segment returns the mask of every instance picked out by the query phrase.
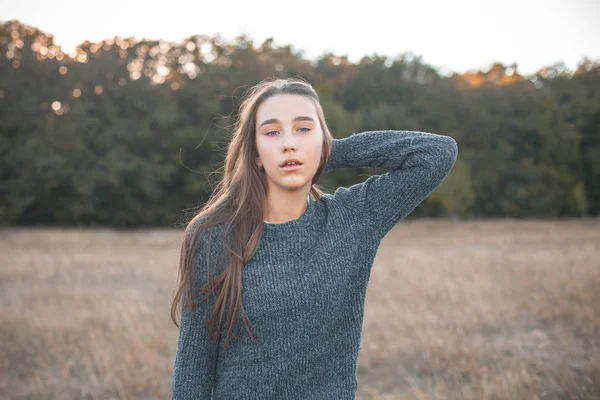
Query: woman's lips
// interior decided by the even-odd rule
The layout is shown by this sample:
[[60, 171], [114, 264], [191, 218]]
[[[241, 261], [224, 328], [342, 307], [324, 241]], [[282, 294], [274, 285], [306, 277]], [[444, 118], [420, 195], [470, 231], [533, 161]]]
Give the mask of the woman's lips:
[[298, 169], [303, 165], [301, 164], [295, 164], [291, 165], [286, 165], [280, 168], [287, 171], [288, 170], [294, 170]]

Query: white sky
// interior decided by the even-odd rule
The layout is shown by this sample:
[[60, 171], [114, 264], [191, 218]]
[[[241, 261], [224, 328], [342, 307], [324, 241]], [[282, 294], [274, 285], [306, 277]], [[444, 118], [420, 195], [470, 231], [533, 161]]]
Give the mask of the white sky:
[[204, 1], [106, 0], [102, 1], [72, 0], [49, 1], [37, 0], [14, 0], [1, 5], [0, 22], [17, 19], [54, 35], [57, 43], [67, 52], [86, 39], [94, 41], [121, 36], [177, 41], [195, 34], [213, 34], [220, 32], [225, 39], [232, 39], [240, 33], [248, 33], [257, 45], [272, 36], [276, 45], [292, 45], [295, 50], [305, 50], [305, 57], [313, 58], [327, 51], [348, 56], [353, 63], [365, 55], [377, 54], [390, 56], [409, 51], [422, 56], [423, 61], [445, 72], [461, 72], [478, 69], [486, 69], [495, 61], [506, 64], [517, 63], [519, 73], [527, 75], [546, 65], [561, 61], [572, 71], [584, 56], [600, 60], [600, 0], [513, 0], [498, 1], [472, 0], [422, 0], [402, 1], [386, 0], [350, 1], [316, 0], [294, 1], [254, 0]]

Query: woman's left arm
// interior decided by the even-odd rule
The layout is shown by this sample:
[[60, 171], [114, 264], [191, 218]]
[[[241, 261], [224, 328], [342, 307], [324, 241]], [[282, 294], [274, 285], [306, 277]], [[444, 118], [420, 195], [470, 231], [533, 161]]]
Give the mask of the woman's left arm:
[[379, 236], [383, 238], [399, 221], [403, 219], [427, 197], [431, 194], [450, 172], [457, 158], [458, 152], [458, 144], [451, 136], [415, 131], [382, 130], [356, 133], [344, 138], [334, 139], [331, 153], [325, 172], [340, 168], [357, 168], [362, 167], [385, 168], [390, 171], [380, 175], [370, 176], [366, 181], [351, 186], [338, 188], [334, 194], [335, 198], [363, 213]]

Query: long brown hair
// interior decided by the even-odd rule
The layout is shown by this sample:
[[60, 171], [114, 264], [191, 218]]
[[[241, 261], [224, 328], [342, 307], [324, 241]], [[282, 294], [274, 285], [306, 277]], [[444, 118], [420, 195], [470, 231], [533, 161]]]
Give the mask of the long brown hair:
[[[256, 339], [252, 333], [249, 319], [244, 311], [242, 303], [242, 268], [250, 260], [258, 245], [262, 233], [267, 189], [267, 181], [264, 170], [259, 169], [255, 161], [258, 156], [255, 135], [255, 120], [258, 107], [269, 97], [281, 94], [293, 94], [305, 96], [314, 102], [324, 138], [321, 162], [313, 178], [309, 195], [312, 199], [317, 200], [325, 193], [315, 183], [324, 172], [331, 151], [333, 138], [325, 120], [324, 113], [317, 93], [310, 84], [299, 78], [267, 78], [249, 89], [245, 94], [236, 120], [234, 133], [228, 147], [225, 158], [223, 177], [218, 183], [209, 200], [187, 224], [182, 242], [178, 274], [178, 287], [171, 308], [171, 318], [177, 327], [176, 314], [180, 309], [183, 291], [187, 294], [185, 303], [189, 310], [205, 301], [216, 292], [218, 293], [209, 322], [209, 335], [215, 343], [219, 341], [224, 314], [228, 314], [228, 330], [224, 346], [228, 345], [236, 317], [240, 314], [252, 340], [256, 343]], [[194, 305], [192, 293], [195, 280], [194, 276], [194, 255], [200, 246], [203, 237], [209, 228], [222, 223], [225, 228], [223, 236], [217, 235], [219, 245], [226, 248], [224, 262], [225, 267], [218, 275], [201, 286], [200, 291], [207, 295], [199, 302]], [[205, 252], [207, 257], [211, 254], [210, 250]], [[218, 325], [215, 331], [215, 324], [218, 317]]]

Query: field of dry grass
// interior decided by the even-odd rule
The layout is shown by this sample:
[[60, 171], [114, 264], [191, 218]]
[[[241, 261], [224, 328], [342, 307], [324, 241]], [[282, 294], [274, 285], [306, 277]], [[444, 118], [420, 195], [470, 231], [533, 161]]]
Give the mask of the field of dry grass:
[[[384, 239], [376, 258], [368, 290], [359, 366], [359, 399], [600, 399], [600, 221], [479, 221], [461, 222], [420, 220], [402, 222]], [[151, 230], [120, 232], [108, 230], [46, 229], [0, 229], [0, 399], [170, 399], [170, 383], [178, 331], [169, 318], [179, 253], [180, 230]]]

